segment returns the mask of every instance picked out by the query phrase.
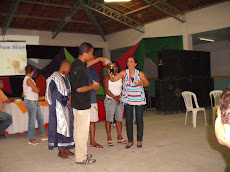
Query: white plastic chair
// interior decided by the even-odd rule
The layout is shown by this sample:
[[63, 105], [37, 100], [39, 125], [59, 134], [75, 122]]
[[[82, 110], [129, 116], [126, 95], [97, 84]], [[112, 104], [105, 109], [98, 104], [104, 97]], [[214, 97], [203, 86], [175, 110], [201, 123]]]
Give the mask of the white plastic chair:
[[[205, 125], [207, 125], [206, 119], [206, 115], [205, 108], [201, 107], [199, 107], [197, 100], [197, 99], [196, 95], [192, 92], [188, 91], [184, 91], [183, 93], [182, 91], [182, 95], [185, 103], [186, 109], [185, 125], [186, 125], [187, 119], [187, 114], [190, 112], [192, 112], [192, 119], [193, 127], [196, 128], [196, 124], [197, 112], [200, 111], [204, 111]], [[196, 106], [194, 109], [193, 104], [192, 98], [194, 99], [195, 105]]]
[[[211, 101], [212, 114], [213, 126], [215, 123], [217, 108], [219, 105], [219, 103], [220, 97], [223, 91], [221, 90], [214, 90], [209, 93], [209, 94]], [[215, 101], [212, 101], [213, 100]]]

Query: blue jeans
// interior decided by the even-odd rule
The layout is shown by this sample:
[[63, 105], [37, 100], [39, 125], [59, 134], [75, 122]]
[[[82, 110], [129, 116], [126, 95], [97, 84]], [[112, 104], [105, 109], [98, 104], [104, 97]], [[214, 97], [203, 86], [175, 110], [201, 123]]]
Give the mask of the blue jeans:
[[125, 107], [126, 126], [128, 141], [129, 142], [133, 142], [133, 110], [135, 106], [136, 123], [137, 125], [137, 141], [142, 141], [143, 137], [143, 114], [144, 106], [142, 105], [130, 105], [126, 104]]
[[0, 123], [0, 133], [1, 133], [7, 129], [12, 123], [12, 116], [2, 111], [0, 111], [0, 118], [2, 121]]
[[44, 125], [44, 121], [42, 113], [40, 107], [38, 103], [38, 101], [34, 101], [25, 99], [24, 102], [24, 104], [28, 111], [29, 116], [28, 125], [28, 139], [34, 139], [35, 129], [35, 122], [37, 118], [39, 130], [41, 136], [43, 136], [45, 133]]

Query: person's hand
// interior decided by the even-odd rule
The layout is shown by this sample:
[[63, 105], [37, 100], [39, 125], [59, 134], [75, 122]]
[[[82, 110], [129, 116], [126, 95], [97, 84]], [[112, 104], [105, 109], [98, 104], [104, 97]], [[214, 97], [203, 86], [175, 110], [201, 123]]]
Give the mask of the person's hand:
[[71, 97], [69, 97], [69, 100], [67, 102], [68, 107], [72, 106], [71, 105]]
[[112, 73], [111, 74], [109, 68], [108, 70], [109, 80], [110, 78], [111, 82], [114, 82], [114, 77]]
[[121, 96], [116, 96], [113, 98], [117, 103], [118, 106], [120, 103], [120, 99], [119, 101], [120, 97]]
[[143, 82], [141, 80], [137, 80], [133, 83], [137, 86], [143, 86]]
[[97, 91], [100, 87], [100, 84], [96, 81], [93, 80], [93, 90]]
[[11, 101], [9, 102], [14, 102], [16, 98], [7, 98]]
[[112, 62], [107, 58], [103, 57], [100, 57], [99, 60], [100, 61], [102, 62], [103, 66], [106, 66]]

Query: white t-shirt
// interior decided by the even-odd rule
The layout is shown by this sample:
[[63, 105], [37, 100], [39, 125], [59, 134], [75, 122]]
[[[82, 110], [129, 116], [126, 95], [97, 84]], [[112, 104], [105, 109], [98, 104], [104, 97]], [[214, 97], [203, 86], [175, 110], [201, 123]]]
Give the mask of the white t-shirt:
[[27, 79], [31, 79], [34, 84], [36, 85], [36, 84], [33, 79], [28, 76], [25, 76], [25, 77], [23, 81], [23, 89], [24, 99], [30, 100], [37, 101], [39, 96], [38, 93], [33, 92], [31, 87], [26, 84]]
[[[113, 82], [109, 80], [108, 83], [108, 89], [113, 95], [118, 96], [121, 94], [122, 90], [122, 79], [119, 80], [114, 82]], [[107, 97], [112, 99], [112, 97], [110, 97], [110, 96], [106, 94], [106, 98]]]

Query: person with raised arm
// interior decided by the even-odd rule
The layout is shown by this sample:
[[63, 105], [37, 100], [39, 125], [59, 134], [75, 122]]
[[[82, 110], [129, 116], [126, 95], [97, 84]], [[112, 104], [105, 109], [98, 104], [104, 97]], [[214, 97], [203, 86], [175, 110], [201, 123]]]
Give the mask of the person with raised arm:
[[[104, 78], [103, 80], [103, 84], [105, 92], [106, 92], [106, 97], [104, 101], [105, 108], [106, 112], [106, 120], [105, 124], [107, 135], [107, 144], [110, 146], [114, 146], [114, 144], [112, 140], [111, 131], [111, 122], [113, 122], [114, 116], [115, 113], [115, 117], [117, 132], [117, 142], [120, 143], [127, 144], [127, 140], [122, 138], [122, 120], [124, 108], [124, 106], [121, 101], [122, 85], [122, 78], [114, 82], [111, 81], [108, 73]], [[115, 69], [108, 71], [114, 76], [118, 75], [120, 71], [120, 69], [119, 65], [115, 60], [114, 62], [113, 60], [112, 65], [114, 68]]]
[[96, 162], [96, 159], [91, 159], [92, 155], [87, 153], [87, 145], [90, 123], [90, 118], [91, 98], [91, 90], [98, 90], [100, 85], [97, 81], [93, 81], [94, 84], [90, 85], [89, 82], [87, 68], [88, 67], [100, 61], [105, 63], [108, 59], [102, 57], [93, 59], [93, 54], [94, 50], [93, 46], [89, 43], [84, 42], [80, 45], [79, 50], [79, 56], [72, 64], [70, 72], [71, 94], [71, 106], [73, 107], [74, 121], [74, 131], [75, 153], [75, 164], [92, 164]]
[[137, 127], [137, 147], [140, 148], [142, 147], [143, 133], [143, 117], [144, 105], [146, 104], [146, 100], [144, 91], [144, 87], [148, 87], [149, 86], [149, 82], [143, 72], [136, 69], [137, 64], [137, 60], [133, 57], [129, 57], [127, 61], [127, 69], [122, 71], [117, 75], [115, 76], [111, 73], [109, 73], [110, 79], [113, 82], [123, 78], [123, 87], [122, 96], [121, 98], [124, 105], [125, 110], [126, 122], [126, 126], [128, 141], [128, 143], [125, 148], [129, 148], [133, 146], [133, 110], [135, 106], [136, 121]]

